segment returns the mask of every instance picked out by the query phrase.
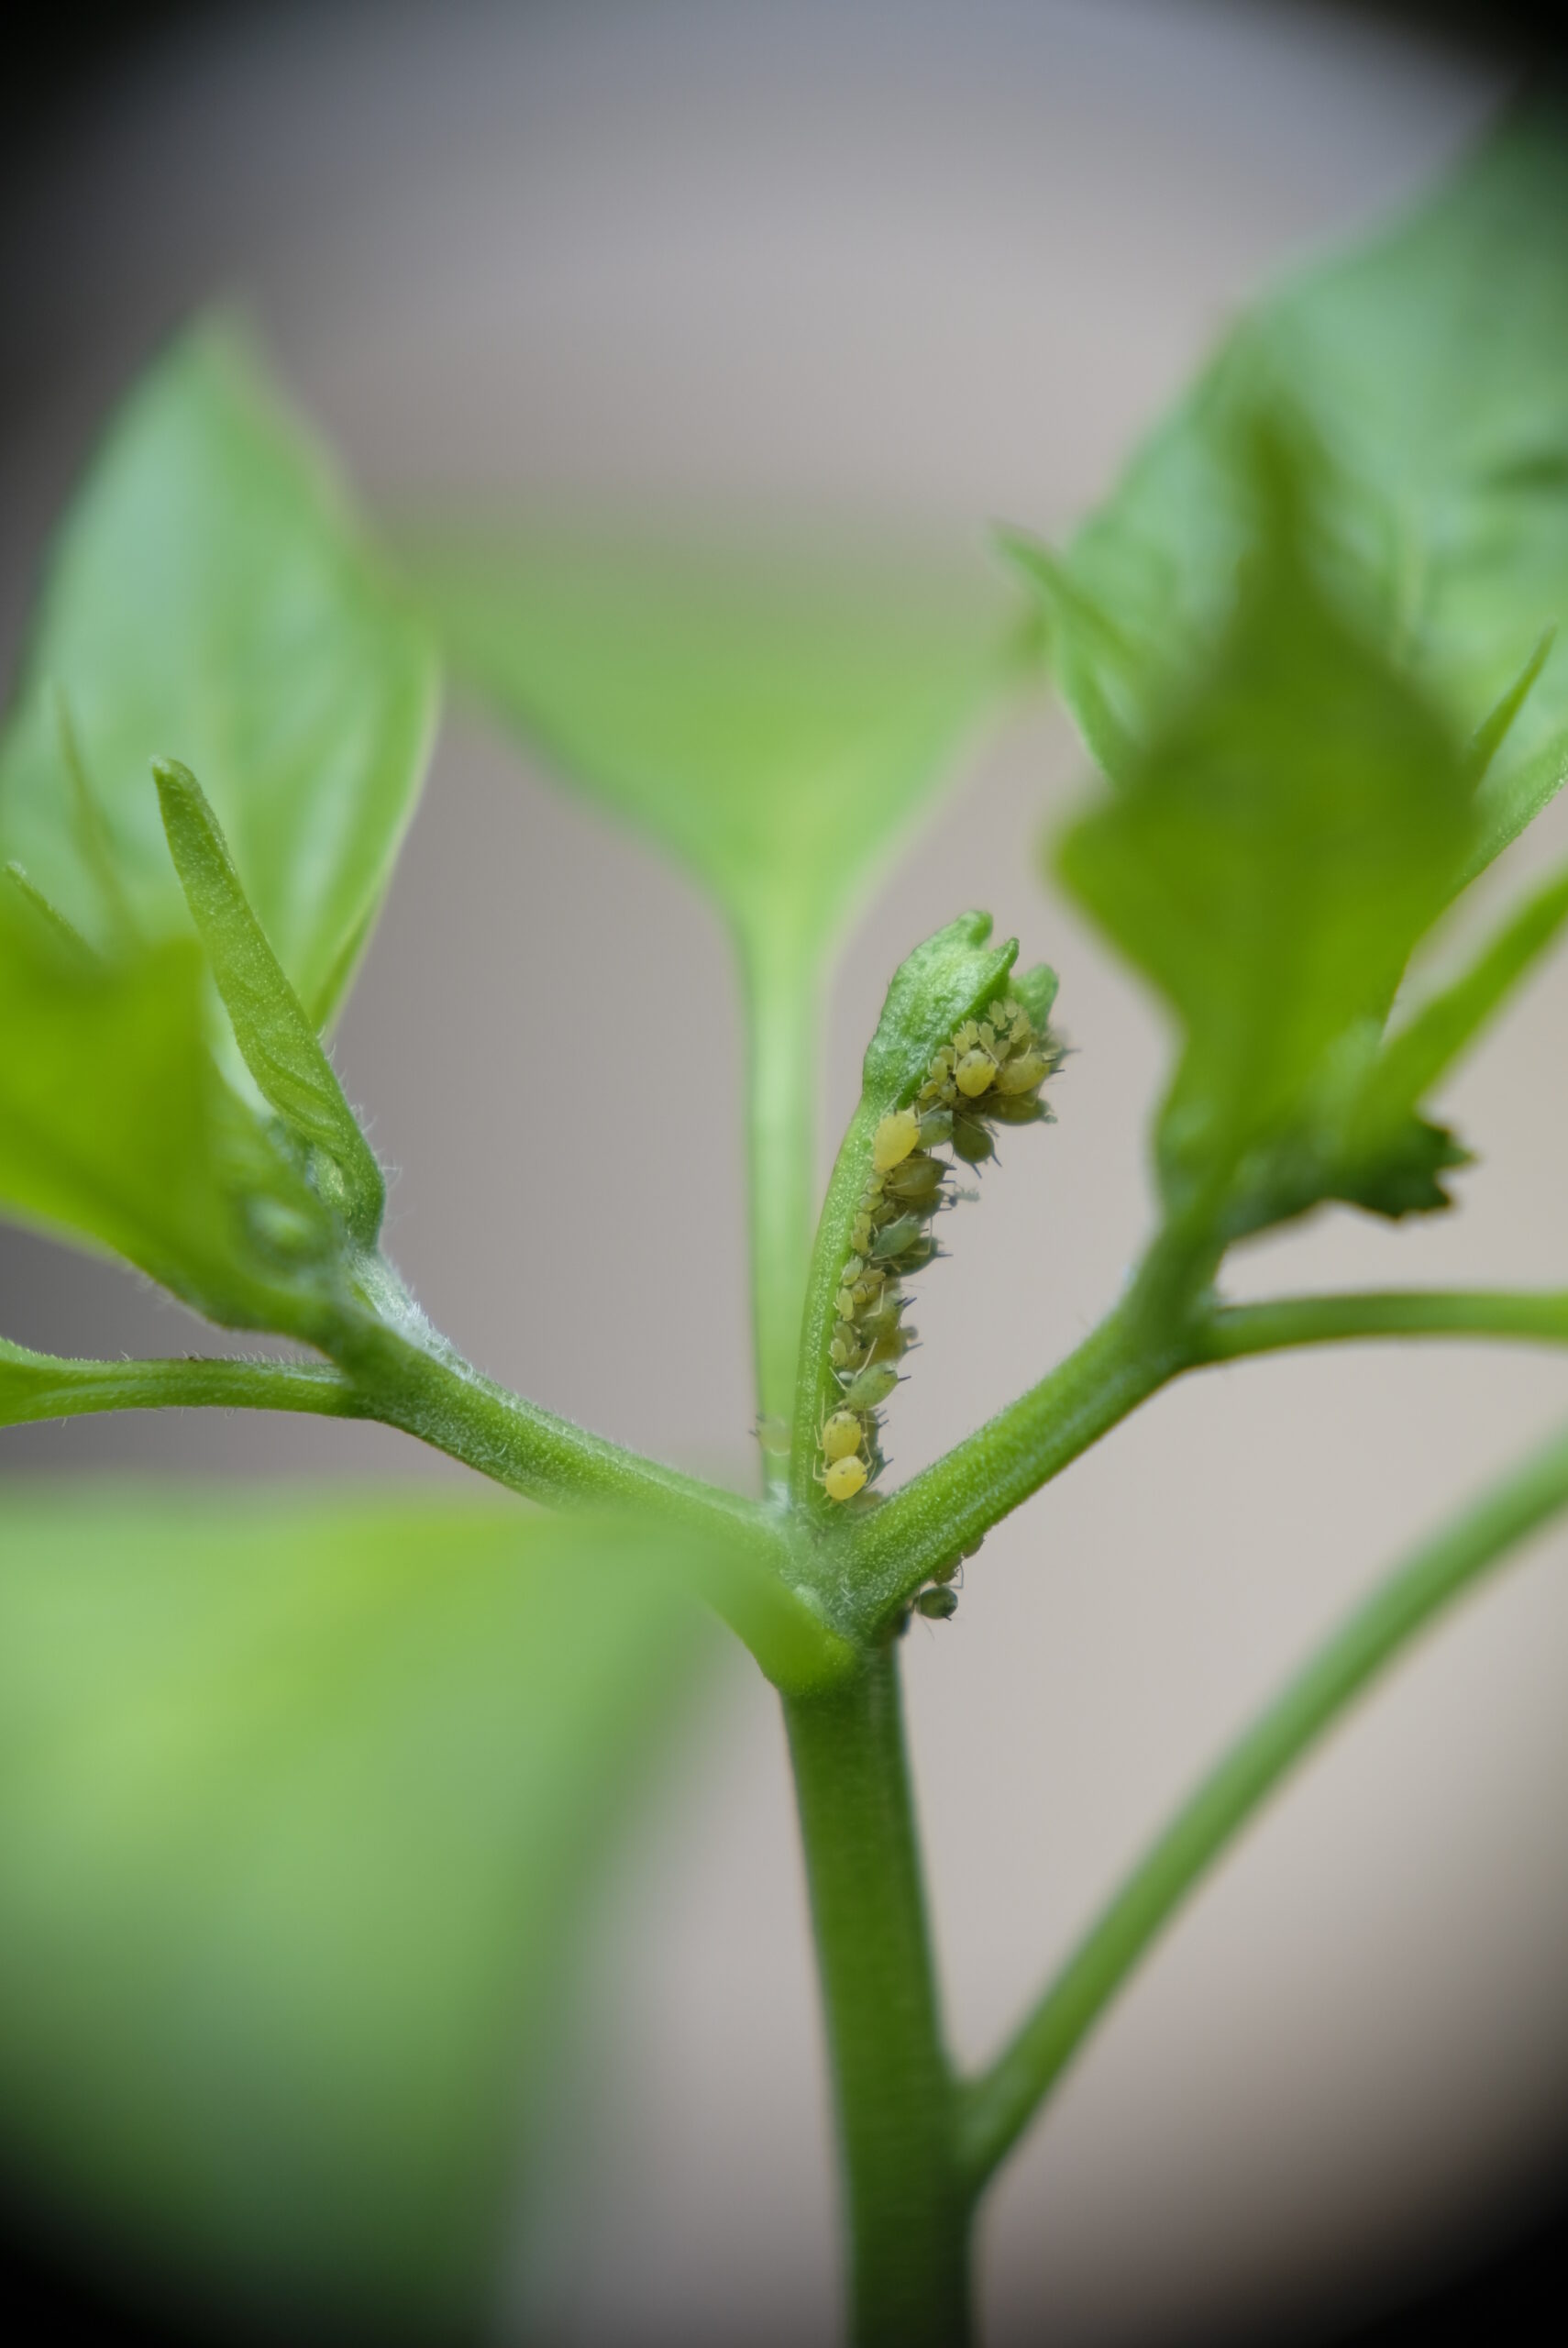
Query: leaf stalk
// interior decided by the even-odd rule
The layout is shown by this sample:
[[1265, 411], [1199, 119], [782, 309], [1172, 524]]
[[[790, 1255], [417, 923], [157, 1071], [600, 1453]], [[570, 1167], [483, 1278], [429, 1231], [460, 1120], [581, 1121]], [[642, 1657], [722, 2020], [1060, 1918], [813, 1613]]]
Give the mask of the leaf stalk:
[[972, 2189], [978, 2192], [1035, 2116], [1101, 2012], [1197, 1882], [1287, 1773], [1380, 1671], [1400, 1654], [1439, 1612], [1568, 1503], [1568, 1435], [1559, 1434], [1418, 1549], [1341, 1626], [1237, 1741], [1154, 1840], [989, 2069], [965, 2091], [962, 2125], [964, 2171]]

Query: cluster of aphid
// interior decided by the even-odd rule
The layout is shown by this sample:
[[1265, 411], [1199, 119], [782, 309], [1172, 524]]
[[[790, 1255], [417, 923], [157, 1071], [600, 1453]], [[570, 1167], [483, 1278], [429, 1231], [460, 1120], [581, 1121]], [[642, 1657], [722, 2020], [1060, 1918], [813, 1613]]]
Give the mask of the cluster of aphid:
[[[916, 1336], [903, 1318], [907, 1301], [901, 1283], [939, 1252], [930, 1228], [934, 1214], [955, 1201], [951, 1163], [933, 1153], [947, 1146], [955, 1160], [977, 1168], [994, 1154], [996, 1124], [1026, 1124], [1050, 1116], [1039, 1090], [1062, 1056], [1048, 1033], [1037, 1032], [1026, 1009], [1010, 995], [993, 1002], [982, 1021], [967, 1020], [935, 1056], [913, 1103], [883, 1115], [873, 1135], [870, 1174], [860, 1200], [836, 1299], [837, 1320], [829, 1352], [842, 1397], [821, 1428], [820, 1479], [828, 1500], [843, 1505], [863, 1492], [881, 1469], [880, 1412], [900, 1379], [897, 1365]], [[916, 1606], [934, 1617], [951, 1613], [956, 1600], [945, 1586], [922, 1593]]]

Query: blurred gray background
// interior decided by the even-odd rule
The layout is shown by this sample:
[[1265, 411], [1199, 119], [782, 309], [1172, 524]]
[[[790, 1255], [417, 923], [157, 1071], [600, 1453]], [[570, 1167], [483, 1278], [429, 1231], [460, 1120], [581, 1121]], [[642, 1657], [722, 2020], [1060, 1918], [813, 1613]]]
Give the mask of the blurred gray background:
[[[1362, 226], [1421, 185], [1496, 109], [1502, 74], [1331, 12], [1162, 0], [788, 7], [315, 6], [176, 33], [82, 109], [13, 197], [6, 266], [0, 625], [12, 649], [40, 545], [102, 411], [166, 328], [215, 293], [242, 297], [371, 504], [423, 511], [526, 504], [828, 519], [843, 533], [919, 526], [971, 557], [992, 517], [1066, 529], [1259, 276]], [[987, 2224], [984, 2295], [996, 2342], [1132, 2343], [1253, 2320], [1286, 2325], [1463, 2237], [1568, 2126], [1567, 1534], [1547, 1539], [1426, 1641], [1268, 1811], [1146, 1966], [1006, 2176]], [[484, 1368], [624, 1440], [736, 1480], [750, 1474], [735, 996], [718, 925], [679, 878], [456, 715], [340, 1041], [339, 1063], [397, 1177], [389, 1243], [431, 1314]], [[1172, 1391], [987, 1542], [955, 1623], [908, 1641], [912, 1731], [957, 2045], [986, 2053], [1177, 1794], [1291, 1664], [1408, 1539], [1563, 1413], [1568, 1362], [1518, 1351], [1386, 1348], [1240, 1367]], [[498, 2300], [498, 2322], [583, 2344], [831, 2338], [838, 2276], [824, 2083], [783, 1747], [770, 1692], [736, 1657], [720, 1666], [603, 1907], [591, 2091]], [[1040, 879], [1041, 828], [1081, 789], [1086, 766], [1060, 716], [1040, 707], [1009, 720], [909, 847], [840, 962], [824, 1025], [824, 1154], [852, 1104], [858, 1058], [893, 963], [926, 931], [976, 903], [1058, 966], [1073, 1058], [1056, 1088], [1060, 1125], [1012, 1149], [920, 1297], [923, 1346], [890, 1426], [900, 1472], [926, 1461], [1070, 1347], [1112, 1296], [1149, 1217], [1142, 1135], [1167, 1044], [1147, 1002]], [[1484, 1160], [1456, 1217], [1400, 1234], [1337, 1215], [1253, 1252], [1242, 1287], [1568, 1278], [1562, 1211], [1563, 965], [1535, 982], [1445, 1103]], [[82, 1423], [6, 1435], [0, 1469], [73, 1473], [128, 1463], [220, 1474], [451, 1472], [377, 1430], [197, 1417]], [[63, 1352], [171, 1351], [208, 1342], [182, 1313], [108, 1267], [2, 1233], [0, 1297], [6, 1334]], [[614, 1081], [563, 1081], [551, 1038], [574, 1018], [583, 957], [623, 1014]], [[713, 1079], [673, 1117], [659, 1070], [675, 1032]], [[1493, 903], [1568, 836], [1557, 814], [1489, 882]], [[646, 1144], [630, 1202], [618, 1144], [630, 1129]]]

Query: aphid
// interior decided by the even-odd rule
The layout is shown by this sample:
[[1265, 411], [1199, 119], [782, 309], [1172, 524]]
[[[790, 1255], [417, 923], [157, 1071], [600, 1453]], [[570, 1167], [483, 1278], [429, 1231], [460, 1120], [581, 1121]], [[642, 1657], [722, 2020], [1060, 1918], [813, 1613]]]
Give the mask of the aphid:
[[886, 1306], [861, 1325], [864, 1346], [860, 1360], [868, 1366], [898, 1361], [914, 1341], [914, 1330], [901, 1320], [904, 1300], [900, 1299], [894, 1307]]
[[907, 1213], [878, 1233], [873, 1243], [873, 1256], [879, 1263], [902, 1256], [922, 1237], [922, 1217], [917, 1213]]
[[846, 1408], [834, 1412], [824, 1423], [821, 1431], [821, 1442], [824, 1457], [830, 1466], [859, 1452], [864, 1439], [865, 1431], [860, 1418], [853, 1410]]
[[865, 1465], [858, 1456], [849, 1455], [834, 1460], [828, 1465], [823, 1477], [823, 1483], [828, 1498], [837, 1503], [843, 1503], [854, 1498], [867, 1485], [867, 1472]]
[[900, 1360], [905, 1353], [918, 1344], [918, 1332], [912, 1324], [900, 1321], [890, 1328], [885, 1327], [871, 1338], [866, 1358], [868, 1364], [873, 1365]]
[[940, 1198], [945, 1169], [941, 1162], [922, 1151], [914, 1153], [887, 1177], [885, 1194], [902, 1204], [932, 1205]]
[[960, 1117], [955, 1119], [952, 1144], [955, 1156], [970, 1165], [978, 1165], [989, 1159], [994, 1154], [994, 1143], [988, 1127], [977, 1118]]
[[1034, 1049], [1025, 1051], [1009, 1061], [996, 1071], [995, 1080], [998, 1091], [1005, 1094], [1019, 1094], [1036, 1089], [1048, 1072], [1048, 1063], [1043, 1054]]
[[920, 1121], [910, 1108], [885, 1114], [875, 1130], [872, 1147], [872, 1165], [875, 1172], [883, 1173], [900, 1164], [915, 1147], [920, 1138]]
[[997, 1091], [987, 1099], [984, 1114], [988, 1120], [1009, 1125], [1020, 1125], [1050, 1121], [1051, 1111], [1033, 1093], [1006, 1094]]
[[[896, 1365], [917, 1338], [905, 1320], [900, 1281], [940, 1252], [930, 1229], [936, 1213], [975, 1191], [955, 1191], [949, 1162], [932, 1154], [946, 1146], [957, 1161], [977, 1166], [994, 1156], [993, 1126], [1036, 1122], [1050, 1114], [1038, 1099], [1040, 1086], [1060, 1056], [1016, 998], [1008, 993], [990, 1002], [982, 1017], [966, 1019], [932, 1056], [911, 1104], [882, 1114], [872, 1134], [869, 1168], [852, 1221], [834, 1298], [836, 1319], [828, 1341], [828, 1358], [842, 1397], [822, 1423], [817, 1476], [830, 1501], [851, 1501], [884, 1468], [878, 1413], [900, 1381]], [[911, 1601], [912, 1610], [931, 1620], [947, 1620], [956, 1606], [954, 1564]]]
[[943, 1621], [951, 1619], [957, 1610], [958, 1599], [956, 1592], [943, 1583], [922, 1590], [916, 1595], [912, 1602], [915, 1611], [927, 1620]]
[[853, 1375], [844, 1392], [845, 1413], [875, 1410], [889, 1399], [900, 1381], [897, 1371], [886, 1363], [871, 1363]]

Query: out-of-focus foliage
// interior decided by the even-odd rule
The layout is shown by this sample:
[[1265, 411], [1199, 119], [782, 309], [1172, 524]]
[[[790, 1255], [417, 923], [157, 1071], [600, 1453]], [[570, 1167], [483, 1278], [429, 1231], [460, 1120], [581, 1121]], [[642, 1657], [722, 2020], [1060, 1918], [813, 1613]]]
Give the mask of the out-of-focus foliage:
[[[207, 327], [177, 343], [138, 389], [112, 430], [59, 538], [22, 683], [0, 750], [0, 1007], [6, 1040], [0, 1081], [0, 1205], [27, 1220], [117, 1250], [216, 1322], [315, 1335], [338, 1283], [344, 1227], [362, 1245], [375, 1238], [381, 1180], [314, 1036], [344, 991], [381, 897], [421, 781], [434, 712], [435, 667], [427, 638], [365, 549], [315, 450], [277, 405], [233, 335]], [[164, 782], [162, 812], [149, 760], [174, 748], [198, 758], [225, 817], [223, 834], [201, 793]], [[253, 1077], [282, 1124], [273, 1124], [251, 1091], [211, 999], [192, 928], [192, 905]], [[288, 1048], [280, 1055], [284, 1001], [293, 1005]]]
[[[1313, 580], [1300, 527], [1297, 473], [1278, 445], [1257, 450], [1257, 525], [1231, 626], [1199, 681], [1124, 764], [1121, 789], [1077, 824], [1060, 849], [1063, 877], [1128, 956], [1167, 996], [1182, 1021], [1186, 1047], [1155, 1138], [1163, 1186], [1173, 1211], [1241, 1188], [1250, 1195], [1244, 1220], [1270, 1220], [1299, 1204], [1300, 1168], [1246, 1166], [1258, 1151], [1314, 1154], [1313, 1194], [1337, 1190], [1338, 1122], [1363, 1080], [1412, 947], [1448, 902], [1471, 827], [1473, 782], [1460, 748], [1437, 715], [1339, 617]], [[1408, 1115], [1390, 1135], [1387, 1163], [1365, 1171], [1370, 1191], [1423, 1162], [1423, 1133]]]
[[341, 1001], [381, 903], [422, 781], [435, 714], [435, 666], [425, 634], [368, 552], [315, 449], [278, 404], [250, 354], [231, 331], [208, 326], [178, 341], [138, 386], [116, 421], [58, 539], [30, 645], [23, 687], [0, 744], [0, 862], [18, 862], [32, 885], [101, 951], [189, 933], [189, 917], [170, 858], [148, 766], [153, 756], [177, 756], [202, 776], [259, 922], [317, 1028]]
[[482, 2305], [522, 2153], [517, 2113], [546, 2091], [581, 1889], [686, 1665], [695, 1620], [673, 1594], [658, 1535], [424, 1494], [303, 1501], [235, 1491], [158, 1495], [142, 1486], [74, 1498], [9, 1491], [0, 1504], [0, 2143], [40, 2191], [95, 2218], [186, 2283], [221, 2277], [227, 2298], [345, 2337], [447, 2336]]
[[196, 941], [172, 938], [105, 962], [0, 877], [0, 1207], [16, 1218], [115, 1250], [220, 1323], [307, 1331], [334, 1279], [339, 1235], [334, 1219], [276, 1137], [221, 1075], [209, 1046], [208, 983]]
[[[1512, 125], [1393, 233], [1288, 284], [1249, 314], [1060, 559], [1021, 547], [1045, 596], [1055, 678], [1097, 758], [1114, 778], [1131, 772], [1183, 683], [1203, 669], [1227, 623], [1252, 526], [1247, 423], [1262, 411], [1285, 419], [1318, 450], [1310, 488], [1313, 560], [1349, 619], [1463, 735], [1479, 728], [1529, 667], [1545, 632], [1568, 618], [1568, 127], [1555, 113]], [[1482, 867], [1540, 810], [1568, 770], [1568, 631], [1552, 642], [1481, 784], [1465, 869]]]
[[1060, 855], [1067, 882], [1178, 1011], [1186, 1047], [1156, 1139], [1167, 1205], [1203, 1203], [1232, 1236], [1335, 1197], [1394, 1216], [1447, 1203], [1441, 1176], [1465, 1155], [1418, 1106], [1562, 919], [1559, 890], [1547, 888], [1465, 977], [1386, 1041], [1384, 1030], [1412, 950], [1455, 894], [1544, 806], [1568, 770], [1568, 642], [1552, 632], [1568, 609], [1568, 153], [1554, 120], [1516, 123], [1397, 233], [1286, 288], [1250, 315], [1061, 559], [1021, 539], [1013, 548], [1042, 594], [1056, 681], [1117, 793], [1070, 834]]
[[458, 670], [569, 780], [654, 836], [694, 874], [729, 916], [754, 969], [811, 972], [854, 900], [1005, 680], [1017, 654], [1005, 604], [905, 569], [726, 557], [681, 545], [626, 547], [545, 537], [515, 542], [434, 547], [417, 560], [414, 572]]

